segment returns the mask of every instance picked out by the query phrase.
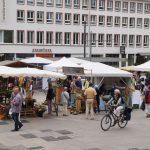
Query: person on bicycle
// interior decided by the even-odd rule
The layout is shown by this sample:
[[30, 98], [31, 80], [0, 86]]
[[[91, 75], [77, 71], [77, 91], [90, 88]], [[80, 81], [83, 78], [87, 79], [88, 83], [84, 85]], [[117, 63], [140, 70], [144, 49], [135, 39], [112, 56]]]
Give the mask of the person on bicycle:
[[115, 89], [114, 92], [114, 96], [108, 101], [107, 105], [111, 104], [111, 105], [115, 106], [114, 113], [115, 115], [119, 117], [120, 116], [120, 112], [124, 109], [124, 104], [125, 106], [123, 99], [121, 95], [121, 93], [119, 89]]

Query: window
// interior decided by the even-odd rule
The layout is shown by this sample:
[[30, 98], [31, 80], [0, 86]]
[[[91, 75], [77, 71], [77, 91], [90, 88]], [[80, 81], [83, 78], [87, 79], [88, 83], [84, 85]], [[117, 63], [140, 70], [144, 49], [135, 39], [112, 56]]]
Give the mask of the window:
[[24, 10], [17, 10], [17, 21], [23, 22], [24, 20]]
[[143, 3], [137, 3], [137, 12], [139, 13], [143, 13]]
[[134, 28], [135, 26], [135, 18], [130, 18], [130, 23], [129, 24], [131, 28]]
[[139, 47], [142, 45], [142, 35], [137, 35], [136, 38], [136, 46]]
[[105, 16], [99, 16], [99, 24], [100, 26], [104, 26], [105, 24]]
[[144, 11], [146, 13], [150, 13], [150, 4], [146, 3], [145, 2]]
[[142, 28], [142, 18], [137, 18], [137, 28]]
[[0, 43], [4, 43], [4, 32], [2, 31], [0, 31]]
[[82, 9], [88, 9], [88, 0], [82, 0]]
[[107, 0], [107, 9], [108, 11], [112, 11], [113, 9], [113, 1], [111, 0]]
[[148, 47], [149, 45], [149, 36], [148, 35], [144, 35], [143, 45], [144, 47]]
[[44, 21], [44, 12], [42, 11], [37, 11], [37, 22], [39, 23], [43, 23]]
[[32, 44], [34, 43], [34, 31], [27, 31], [27, 43]]
[[46, 32], [46, 44], [53, 44], [53, 32]]
[[53, 12], [47, 12], [47, 21], [46, 19], [47, 23], [53, 23]]
[[93, 33], [91, 35], [91, 46], [96, 46], [96, 35], [97, 34]]
[[56, 46], [57, 45], [61, 45], [62, 43], [62, 33], [60, 32], [56, 32], [55, 39]]
[[56, 2], [56, 7], [62, 7], [63, 5], [63, 0], [55, 0]]
[[144, 18], [144, 28], [149, 28], [149, 18]]
[[97, 0], [91, 0], [91, 9], [97, 9]]
[[86, 22], [88, 25], [88, 15], [82, 14], [82, 24], [84, 24]]
[[128, 2], [123, 2], [122, 7], [122, 11], [124, 12], [128, 12]]
[[[85, 40], [87, 46], [88, 43], [88, 33], [86, 33]], [[82, 33], [82, 46], [84, 43], [84, 33]]]
[[134, 2], [130, 2], [130, 12], [135, 13], [136, 3]]
[[44, 4], [44, 0], [37, 0], [37, 6], [43, 6]]
[[121, 42], [122, 46], [127, 46], [127, 35], [122, 35], [122, 44]]
[[78, 33], [73, 33], [73, 44], [75, 45], [79, 45], [80, 38], [79, 37], [80, 34]]
[[71, 0], [65, 0], [65, 6], [66, 8], [70, 8], [71, 6]]
[[122, 27], [127, 27], [128, 25], [128, 18], [126, 17], [122, 17]]
[[104, 34], [98, 34], [98, 46], [104, 46]]
[[27, 5], [34, 5], [35, 1], [36, 0], [27, 0]]
[[112, 26], [113, 21], [113, 17], [111, 16], [107, 16], [107, 26]]
[[71, 14], [69, 13], [65, 13], [65, 24], [71, 24]]
[[119, 27], [120, 25], [120, 17], [115, 17], [115, 19], [114, 26]]
[[51, 8], [54, 4], [54, 0], [47, 0], [46, 3], [46, 4], [49, 8], [51, 5]]
[[62, 22], [62, 13], [57, 12], [56, 15], [56, 22], [57, 24], [61, 24]]
[[26, 2], [23, 0], [17, 0], [17, 4], [24, 4]]
[[64, 39], [64, 44], [66, 45], [70, 45], [71, 43], [71, 33], [67, 32], [65, 32]]
[[135, 42], [135, 36], [133, 35], [129, 35], [129, 46], [133, 47]]
[[115, 1], [115, 11], [120, 11], [121, 9], [121, 1]]
[[27, 11], [27, 22], [34, 22], [34, 11]]
[[112, 34], [107, 34], [106, 39], [106, 46], [112, 46]]
[[13, 31], [9, 30], [5, 30], [3, 34], [4, 34], [4, 43], [13, 43]]
[[99, 0], [99, 10], [105, 10], [105, 0]]
[[74, 14], [73, 23], [76, 24], [80, 24], [80, 14]]
[[44, 32], [40, 31], [38, 31], [37, 34], [37, 44], [43, 44], [44, 42]]
[[114, 46], [120, 46], [120, 35], [119, 34], [115, 34], [114, 37]]
[[80, 8], [80, 0], [74, 0], [74, 8], [78, 8], [76, 9]]
[[22, 44], [24, 43], [24, 31], [17, 31], [17, 43]]
[[97, 16], [95, 15], [91, 15], [91, 25], [96, 25], [97, 23]]

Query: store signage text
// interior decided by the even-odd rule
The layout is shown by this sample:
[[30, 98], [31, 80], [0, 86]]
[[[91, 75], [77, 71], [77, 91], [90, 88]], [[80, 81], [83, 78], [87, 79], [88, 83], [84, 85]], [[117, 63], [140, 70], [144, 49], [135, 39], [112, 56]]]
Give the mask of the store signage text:
[[52, 50], [50, 49], [40, 48], [36, 48], [38, 49], [32, 49], [32, 52], [35, 53], [52, 53]]

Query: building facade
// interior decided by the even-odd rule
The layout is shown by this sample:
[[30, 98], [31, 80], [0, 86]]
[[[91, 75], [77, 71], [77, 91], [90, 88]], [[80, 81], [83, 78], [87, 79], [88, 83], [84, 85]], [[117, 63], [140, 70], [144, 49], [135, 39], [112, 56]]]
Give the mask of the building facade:
[[[0, 0], [0, 53], [10, 57], [16, 58], [33, 56], [54, 57], [70, 56], [77, 57], [84, 57], [84, 42], [86, 42], [86, 57], [98, 58], [102, 57], [115, 58], [125, 58], [129, 60], [126, 62], [116, 62], [116, 66], [132, 65], [136, 59], [136, 54], [150, 54], [150, 7], [150, 0]], [[86, 22], [86, 32], [84, 32], [85, 24]]]

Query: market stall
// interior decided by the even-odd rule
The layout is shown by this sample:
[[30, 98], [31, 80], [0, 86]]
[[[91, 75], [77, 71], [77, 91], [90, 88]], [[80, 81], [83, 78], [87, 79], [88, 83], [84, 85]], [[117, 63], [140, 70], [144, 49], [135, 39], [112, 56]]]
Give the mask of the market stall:
[[[13, 68], [4, 66], [0, 66], [0, 75], [2, 79], [1, 79], [3, 84], [1, 88], [2, 90], [1, 92], [0, 90], [0, 98], [1, 102], [0, 106], [4, 108], [6, 108], [7, 104], [9, 104], [10, 101], [9, 101], [13, 86], [17, 85], [18, 87], [19, 85], [20, 91], [25, 90], [26, 95], [25, 98], [25, 103], [28, 104], [30, 103], [30, 107], [32, 105], [31, 113], [33, 113], [34, 109], [33, 110], [34, 103], [34, 99], [33, 99], [31, 94], [33, 94], [32, 91], [33, 90], [30, 90], [31, 85], [33, 84], [33, 80], [31, 79], [39, 77], [41, 78], [45, 77], [58, 78], [65, 79], [66, 77], [66, 76], [60, 73], [53, 72], [44, 70], [41, 70], [33, 68]], [[5, 115], [4, 112], [0, 111], [0, 115], [3, 116]], [[25, 108], [26, 111], [24, 111], [25, 115], [28, 111], [27, 110], [27, 107], [25, 107]], [[8, 95], [8, 91], [10, 91], [9, 93], [9, 97], [6, 95]], [[4, 100], [6, 101], [4, 104]], [[1, 83], [0, 85], [1, 87]], [[5, 82], [4, 81], [5, 79]], [[5, 84], [5, 87], [4, 85]], [[3, 86], [3, 89], [2, 88]]]
[[[68, 58], [64, 57], [59, 60], [52, 63], [53, 64], [46, 65], [42, 68], [45, 70], [48, 70], [62, 73], [66, 75], [78, 76], [79, 75], [84, 75], [84, 68], [75, 63], [71, 61]], [[60, 103], [60, 96], [63, 90], [64, 86], [65, 85], [61, 84], [58, 80], [57, 84], [58, 83], [56, 86], [56, 102], [59, 103]], [[46, 78], [44, 79], [43, 80], [43, 88], [44, 90], [47, 86], [47, 81], [48, 79]]]
[[51, 61], [51, 60], [40, 57], [30, 57], [32, 58], [28, 58], [20, 60], [20, 62], [22, 62], [35, 65], [37, 66], [41, 66], [46, 65], [53, 63], [53, 61]]

